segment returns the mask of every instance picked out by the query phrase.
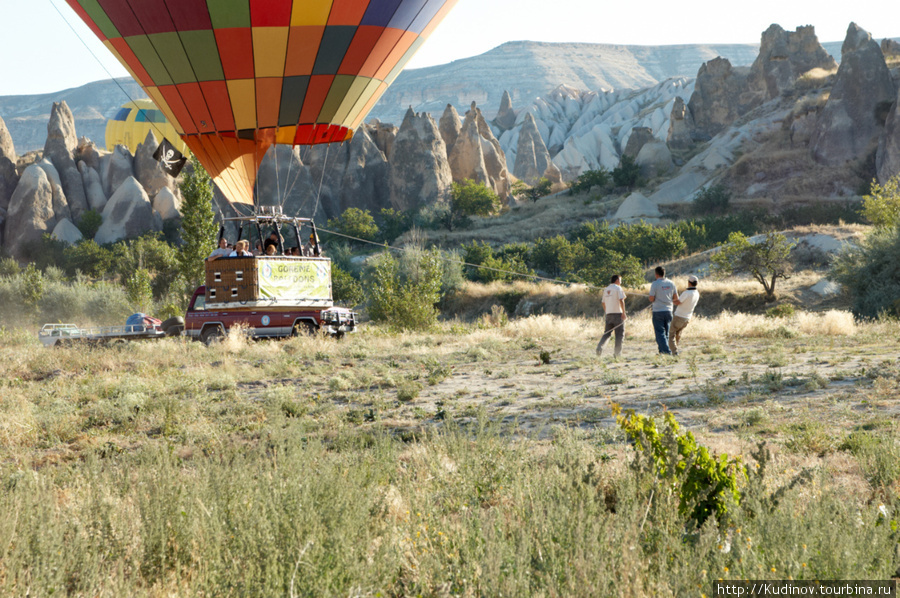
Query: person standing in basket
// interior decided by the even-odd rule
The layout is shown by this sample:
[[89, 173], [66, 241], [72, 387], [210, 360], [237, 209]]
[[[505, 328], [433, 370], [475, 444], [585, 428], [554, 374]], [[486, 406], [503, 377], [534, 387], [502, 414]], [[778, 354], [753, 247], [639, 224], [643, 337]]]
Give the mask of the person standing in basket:
[[605, 314], [605, 331], [596, 349], [597, 356], [602, 355], [603, 347], [615, 331], [615, 339], [614, 356], [619, 357], [621, 353], [624, 335], [624, 324], [627, 317], [625, 310], [625, 300], [626, 296], [620, 285], [621, 279], [619, 275], [613, 275], [609, 286], [604, 289], [602, 298]]
[[655, 270], [656, 279], [651, 285], [649, 292], [649, 298], [652, 310], [652, 321], [659, 353], [670, 355], [669, 340], [670, 327], [673, 316], [672, 312], [674, 303], [678, 300], [678, 294], [674, 283], [665, 276], [665, 269], [659, 265]]
[[677, 355], [678, 351], [677, 347], [681, 334], [689, 323], [699, 299], [699, 293], [697, 289], [698, 279], [694, 274], [688, 277], [688, 288], [674, 302], [676, 306], [673, 319], [671, 325], [669, 337], [669, 347], [673, 355]]

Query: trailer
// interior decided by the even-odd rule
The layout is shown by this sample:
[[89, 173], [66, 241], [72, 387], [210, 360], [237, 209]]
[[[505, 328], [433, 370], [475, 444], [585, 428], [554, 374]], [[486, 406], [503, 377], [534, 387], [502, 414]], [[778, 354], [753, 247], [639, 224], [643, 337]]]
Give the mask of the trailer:
[[148, 327], [141, 325], [112, 326], [104, 327], [83, 327], [70, 323], [61, 323], [57, 324], [44, 324], [39, 333], [39, 339], [45, 347], [60, 346], [66, 346], [78, 343], [98, 344], [136, 340], [148, 340], [161, 338], [166, 336], [166, 331], [159, 327]]

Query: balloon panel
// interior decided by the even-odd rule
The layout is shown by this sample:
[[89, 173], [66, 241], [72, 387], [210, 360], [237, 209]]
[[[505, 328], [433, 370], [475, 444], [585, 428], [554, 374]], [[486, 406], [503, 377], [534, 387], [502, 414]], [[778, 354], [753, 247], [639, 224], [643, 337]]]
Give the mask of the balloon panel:
[[[195, 153], [220, 186], [229, 187], [229, 200], [251, 203], [256, 171], [237, 175], [235, 168], [255, 167], [270, 143], [308, 144], [346, 140], [456, 0], [66, 0], [133, 76], [192, 148], [203, 148]], [[228, 185], [219, 180], [224, 177], [232, 179]]]
[[168, 139], [178, 151], [185, 153], [187, 148], [183, 141], [179, 138], [173, 126], [167, 120], [162, 112], [149, 100], [137, 100], [123, 105], [114, 117], [108, 121], [105, 133], [106, 146], [108, 151], [113, 151], [116, 145], [124, 145], [134, 154], [138, 145], [144, 141], [151, 130], [159, 143], [164, 138]]

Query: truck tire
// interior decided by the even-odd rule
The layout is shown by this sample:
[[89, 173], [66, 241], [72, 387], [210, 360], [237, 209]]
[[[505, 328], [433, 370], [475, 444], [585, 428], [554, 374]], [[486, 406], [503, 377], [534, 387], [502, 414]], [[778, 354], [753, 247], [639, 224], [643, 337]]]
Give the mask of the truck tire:
[[222, 328], [216, 325], [217, 326], [210, 326], [203, 330], [201, 334], [201, 340], [205, 345], [209, 346], [216, 343], [221, 342], [224, 337], [224, 332]]
[[168, 319], [162, 322], [160, 326], [161, 330], [168, 336], [172, 336], [172, 334], [169, 334], [169, 330], [171, 327], [176, 325], [181, 327], [182, 331], [185, 323], [183, 318], [179, 316], [175, 316]]
[[318, 332], [318, 327], [313, 322], [306, 320], [301, 320], [294, 324], [291, 335], [293, 337], [314, 337]]

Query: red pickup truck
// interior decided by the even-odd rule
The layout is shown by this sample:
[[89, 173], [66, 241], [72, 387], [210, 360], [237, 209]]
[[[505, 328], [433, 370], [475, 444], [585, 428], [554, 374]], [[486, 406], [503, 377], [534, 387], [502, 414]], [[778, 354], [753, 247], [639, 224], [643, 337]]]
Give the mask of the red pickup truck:
[[207, 286], [201, 286], [194, 293], [184, 319], [184, 334], [196, 340], [200, 340], [207, 344], [220, 340], [231, 327], [238, 325], [243, 325], [252, 338], [280, 338], [304, 334], [314, 334], [320, 330], [332, 335], [340, 337], [345, 333], [355, 331], [357, 320], [355, 312], [345, 308], [335, 307], [268, 307], [261, 305], [250, 307], [244, 307], [238, 304], [213, 304], [207, 309]]

